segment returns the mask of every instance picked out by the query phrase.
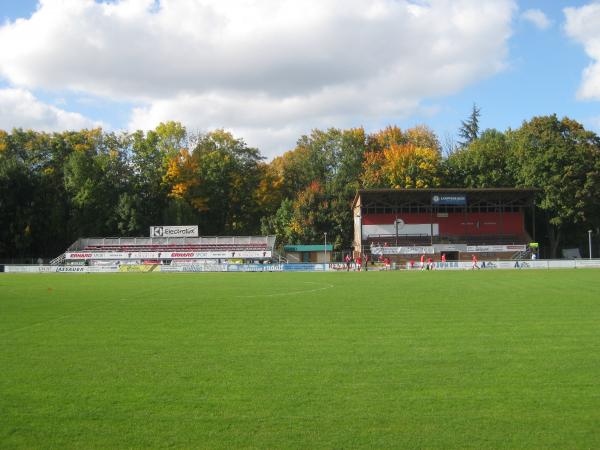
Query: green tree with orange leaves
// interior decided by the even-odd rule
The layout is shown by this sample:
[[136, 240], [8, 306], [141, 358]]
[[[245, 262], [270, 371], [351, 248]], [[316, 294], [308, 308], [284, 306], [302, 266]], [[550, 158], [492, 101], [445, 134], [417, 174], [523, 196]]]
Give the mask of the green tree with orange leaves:
[[361, 179], [362, 185], [366, 188], [427, 188], [441, 185], [441, 149], [438, 141], [434, 133], [423, 125], [408, 130], [403, 133], [396, 127], [389, 127], [369, 137], [369, 151], [365, 154]]

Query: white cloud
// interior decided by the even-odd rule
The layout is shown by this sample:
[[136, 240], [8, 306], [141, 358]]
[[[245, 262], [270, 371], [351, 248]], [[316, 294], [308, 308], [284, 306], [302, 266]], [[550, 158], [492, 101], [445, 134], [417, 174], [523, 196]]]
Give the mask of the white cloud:
[[544, 12], [538, 9], [528, 9], [521, 14], [522, 19], [527, 21], [531, 23], [541, 30], [545, 30], [549, 28], [551, 24], [551, 22], [545, 14]]
[[192, 128], [206, 129], [218, 127], [245, 131], [248, 142], [268, 154], [279, 153], [294, 143], [284, 138], [297, 130], [309, 131], [311, 126], [350, 126], [405, 117], [419, 110], [422, 100], [456, 93], [469, 84], [492, 75], [504, 68], [513, 14], [516, 8], [513, 0], [440, 0], [420, 1], [398, 0], [175, 0], [123, 0], [111, 3], [97, 3], [92, 0], [43, 0], [32, 18], [9, 23], [0, 28], [0, 74], [14, 86], [72, 91], [141, 105], [132, 112], [130, 126], [148, 128], [168, 119], [180, 120]]
[[592, 62], [583, 72], [582, 83], [578, 91], [577, 95], [579, 99], [594, 100], [600, 100], [600, 3], [593, 3], [577, 8], [568, 8], [564, 9], [566, 20], [565, 29], [568, 35], [573, 39], [584, 46], [585, 51], [592, 60]]
[[16, 128], [33, 129], [43, 131], [57, 131], [71, 129], [77, 129], [98, 127], [104, 124], [91, 120], [78, 113], [69, 112], [51, 105], [41, 102], [28, 91], [21, 89], [5, 88], [7, 89], [0, 89], [0, 129], [9, 130]]

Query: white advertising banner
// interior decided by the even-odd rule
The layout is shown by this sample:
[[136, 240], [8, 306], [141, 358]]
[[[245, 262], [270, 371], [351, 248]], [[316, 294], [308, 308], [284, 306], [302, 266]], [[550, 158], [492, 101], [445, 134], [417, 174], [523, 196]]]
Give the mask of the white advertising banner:
[[372, 254], [377, 255], [405, 255], [428, 254], [434, 254], [435, 252], [434, 247], [430, 246], [421, 246], [399, 247], [388, 247], [382, 246], [380, 247], [371, 247]]
[[87, 252], [67, 252], [65, 256], [67, 260], [122, 260], [133, 259], [137, 260], [144, 259], [152, 260], [167, 259], [205, 259], [254, 258], [259, 259], [272, 257], [272, 251], [220, 251], [198, 252], [191, 251], [167, 252]]
[[188, 226], [150, 226], [150, 237], [199, 237], [198, 226], [196, 225], [192, 225]]
[[575, 266], [577, 267], [586, 268], [584, 267], [592, 268], [596, 268], [600, 267], [600, 260], [588, 260], [579, 259], [575, 260], [572, 260], [575, 262]]
[[370, 236], [384, 235], [389, 236], [396, 235], [396, 230], [398, 235], [399, 236], [423, 235], [430, 236], [433, 230], [433, 236], [439, 236], [439, 224], [435, 223], [433, 224], [406, 224], [400, 221], [398, 223], [398, 227], [394, 224], [363, 225], [362, 228], [362, 232], [363, 238]]
[[467, 246], [467, 252], [477, 253], [480, 252], [509, 252], [526, 251], [526, 245], [480, 245], [478, 246]]
[[84, 273], [89, 272], [89, 268], [85, 266], [46, 266], [24, 265], [5, 265], [5, 272], [10, 273], [57, 273], [55, 272], [64, 273]]

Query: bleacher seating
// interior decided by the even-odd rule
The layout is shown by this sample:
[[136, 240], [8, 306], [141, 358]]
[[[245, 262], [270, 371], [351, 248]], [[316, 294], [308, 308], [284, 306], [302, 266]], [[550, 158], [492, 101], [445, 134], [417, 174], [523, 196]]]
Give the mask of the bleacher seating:
[[69, 247], [68, 251], [72, 252], [79, 251], [102, 252], [154, 252], [187, 251], [203, 252], [218, 251], [273, 251], [275, 244], [275, 236], [254, 236], [220, 237], [199, 237], [195, 238], [185, 237], [178, 237], [166, 238], [162, 237], [152, 238], [82, 238]]

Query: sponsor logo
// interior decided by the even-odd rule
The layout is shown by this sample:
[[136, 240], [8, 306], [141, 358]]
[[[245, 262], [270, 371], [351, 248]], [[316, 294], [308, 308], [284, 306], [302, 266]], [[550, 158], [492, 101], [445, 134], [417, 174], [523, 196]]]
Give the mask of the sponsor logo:
[[153, 226], [155, 227], [151, 227], [151, 234], [149, 234], [153, 237], [162, 237], [163, 235], [164, 230], [162, 226]]
[[80, 267], [74, 266], [75, 267], [67, 266], [59, 266], [58, 268], [57, 266], [56, 272], [85, 272], [85, 268], [84, 267]]
[[430, 198], [432, 198], [432, 204], [437, 205], [466, 205], [466, 195], [462, 194], [457, 194], [455, 195], [434, 195]]
[[163, 235], [168, 236], [188, 235], [192, 235], [197, 234], [195, 228], [191, 227], [190, 228], [178, 229], [170, 229], [168, 228], [163, 230]]
[[194, 253], [192, 252], [188, 253], [171, 253], [171, 258], [192, 258], [194, 257]]
[[198, 237], [198, 226], [194, 225], [195, 226], [150, 226], [150, 237], [172, 237], [181, 236]]
[[69, 256], [69, 258], [92, 258], [94, 254], [90, 253], [71, 253]]

